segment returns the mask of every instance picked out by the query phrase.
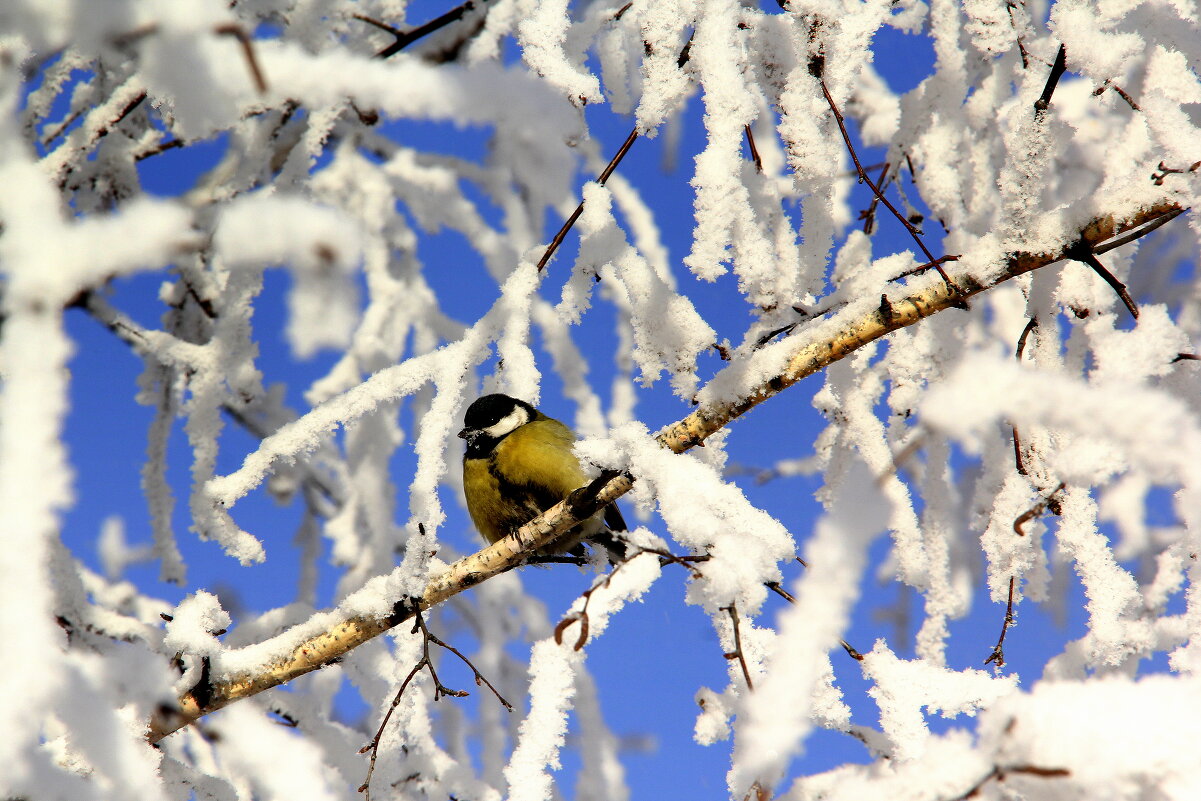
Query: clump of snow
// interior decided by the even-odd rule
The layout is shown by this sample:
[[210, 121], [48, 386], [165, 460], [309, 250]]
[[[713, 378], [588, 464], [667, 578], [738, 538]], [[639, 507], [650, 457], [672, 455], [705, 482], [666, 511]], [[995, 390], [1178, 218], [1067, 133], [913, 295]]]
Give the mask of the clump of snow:
[[872, 651], [864, 656], [864, 675], [875, 684], [867, 691], [880, 707], [880, 721], [884, 732], [892, 744], [892, 756], [901, 762], [923, 758], [930, 733], [922, 710], [951, 718], [963, 715], [975, 715], [980, 709], [991, 707], [999, 700], [1016, 691], [1018, 684], [1016, 675], [997, 677], [983, 670], [953, 670], [917, 660], [901, 660], [882, 641], [878, 641]]
[[689, 553], [708, 553], [712, 558], [706, 563], [705, 580], [692, 583], [688, 598], [712, 614], [734, 602], [744, 614], [755, 614], [766, 594], [761, 582], [779, 580], [778, 562], [791, 557], [796, 549], [791, 535], [777, 520], [750, 504], [738, 488], [722, 479], [717, 472], [690, 454], [676, 454], [661, 447], [641, 424], [631, 423], [615, 428], [607, 439], [587, 439], [576, 446], [580, 457], [603, 468], [628, 471], [637, 479], [636, 496], [641, 504], [653, 503], [672, 537]]

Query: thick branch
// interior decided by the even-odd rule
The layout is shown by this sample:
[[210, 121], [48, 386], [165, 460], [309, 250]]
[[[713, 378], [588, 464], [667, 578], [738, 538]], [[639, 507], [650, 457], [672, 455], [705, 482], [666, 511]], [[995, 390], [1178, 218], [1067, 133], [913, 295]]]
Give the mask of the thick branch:
[[[886, 303], [872, 304], [869, 311], [847, 309], [847, 318], [832, 336], [802, 344], [792, 354], [782, 372], [737, 402], [703, 405], [687, 417], [663, 429], [656, 437], [660, 444], [676, 453], [687, 451], [763, 401], [885, 335], [950, 307], [961, 307], [963, 300], [1010, 279], [1064, 259], [1069, 248], [1053, 253], [1014, 253], [996, 279], [984, 285], [968, 274], [956, 275], [953, 284], [939, 281], [905, 296], [885, 297]], [[208, 713], [332, 663], [352, 649], [411, 617], [412, 606], [403, 600], [384, 618], [352, 617], [296, 645], [288, 656], [252, 673], [211, 681], [182, 697], [176, 710], [162, 712], [151, 722], [149, 736], [152, 743]], [[446, 571], [430, 580], [419, 603], [424, 610], [522, 563], [533, 552], [630, 490], [634, 481], [627, 475], [609, 473], [496, 543], [451, 565]], [[1119, 219], [1112, 215], [1094, 220], [1082, 231], [1080, 242], [1092, 247], [1114, 236], [1179, 210], [1179, 205], [1169, 200]]]

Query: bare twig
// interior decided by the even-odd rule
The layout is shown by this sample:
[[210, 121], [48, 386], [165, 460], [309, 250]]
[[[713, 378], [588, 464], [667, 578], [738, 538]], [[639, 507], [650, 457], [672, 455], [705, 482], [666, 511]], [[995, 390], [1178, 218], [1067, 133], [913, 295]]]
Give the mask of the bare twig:
[[1056, 489], [1025, 512], [1018, 516], [1013, 523], [1013, 530], [1020, 536], [1026, 536], [1022, 526], [1030, 520], [1040, 515], [1049, 507], [1057, 514], [1057, 501], [1056, 497], [1065, 487], [1065, 483], [1060, 482]]
[[1134, 111], [1141, 111], [1140, 107], [1128, 93], [1124, 91], [1121, 87], [1107, 79], [1102, 85], [1093, 91], [1093, 97], [1099, 96], [1104, 93], [1107, 89], [1113, 89], [1129, 106]]
[[[537, 266], [539, 273], [543, 270], [583, 211], [584, 203], [581, 201], [556, 234], [544, 253]], [[603, 186], [629, 150], [639, 135], [635, 127], [630, 133], [619, 149], [597, 179], [597, 183]]]
[[1183, 169], [1169, 168], [1162, 160], [1157, 167], [1159, 172], [1153, 173], [1151, 177], [1156, 186], [1161, 186], [1168, 175], [1177, 174], [1183, 174], [1187, 172], [1194, 172], [1201, 168], [1201, 161], [1197, 161]]
[[782, 585], [778, 582], [765, 582], [764, 586], [771, 590], [791, 604], [795, 604], [796, 600], [794, 596], [782, 587]]
[[1005, 663], [1003, 645], [1009, 627], [1014, 623], [1016, 619], [1013, 613], [1013, 607], [1015, 583], [1015, 577], [1011, 576], [1009, 580], [1007, 608], [999, 638], [989, 657], [985, 660], [984, 664], [995, 663], [998, 668], [1002, 667]]
[[1043, 115], [1049, 107], [1055, 90], [1059, 81], [1066, 70], [1066, 46], [1061, 43], [1042, 93], [1033, 105], [1037, 117]]
[[242, 50], [257, 91], [261, 95], [266, 93], [268, 89], [267, 83], [258, 63], [253, 46], [253, 41], [249, 35], [241, 26], [234, 24], [224, 24], [217, 27], [214, 32], [220, 35], [227, 35], [236, 38], [241, 46]]
[[828, 104], [836, 120], [846, 147], [856, 168], [856, 173], [860, 182], [866, 183], [882, 204], [901, 222], [927, 259], [927, 263], [934, 267], [948, 287], [952, 290], [960, 308], [966, 308], [966, 295], [953, 281], [941, 265], [944, 259], [938, 259], [929, 251], [921, 237], [921, 232], [903, 215], [893, 205], [884, 195], [880, 188], [871, 179], [861, 165], [845, 124], [845, 121], [825, 83], [824, 78], [819, 77], [819, 82]]
[[[395, 37], [395, 41], [377, 53], [375, 58], [386, 59], [394, 55], [420, 39], [462, 18], [476, 7], [476, 0], [468, 0], [462, 4], [428, 22], [409, 31], [405, 32], [378, 20], [359, 14], [353, 14], [354, 18], [388, 32]], [[480, 0], [481, 4], [489, 0]]]
[[735, 646], [734, 651], [724, 653], [723, 656], [728, 660], [737, 659], [739, 663], [749, 690], [754, 690], [754, 686], [744, 654], [741, 642], [739, 616], [737, 612], [736, 604], [732, 602], [729, 607], [722, 607], [723, 611], [727, 611], [732, 621], [734, 642]]
[[[1022, 475], [1028, 475], [1024, 462], [1019, 432], [1016, 425], [1011, 425], [1014, 446], [1015, 466], [1018, 473]], [[1031, 318], [1027, 323], [1020, 336], [1015, 351], [1015, 357], [1019, 363], [1021, 362], [1028, 337], [1038, 326], [1038, 318]]]
[[756, 146], [751, 126], [748, 124], [744, 126], [745, 134], [752, 160], [758, 173], [762, 174], [764, 170], [760, 156]]
[[1019, 338], [1015, 351], [1015, 357], [1019, 362], [1022, 360], [1028, 337], [1033, 332], [1038, 328], [1038, 322], [1037, 318], [1033, 318], [1028, 321]]
[[594, 593], [599, 589], [609, 585], [613, 577], [629, 560], [625, 560], [616, 565], [613, 570], [605, 575], [580, 595], [585, 600], [580, 610], [569, 612], [556, 626], [554, 630], [554, 637], [557, 644], [562, 645], [564, 632], [574, 623], [578, 623], [581, 628], [572, 650], [579, 651], [586, 644], [589, 636], [590, 624], [587, 608]]
[[[874, 233], [875, 229], [875, 213], [879, 200], [874, 194], [867, 209], [863, 210], [859, 216], [864, 222], [863, 231], [868, 234]], [[886, 188], [890, 165], [887, 161], [880, 168], [880, 175], [877, 180], [877, 184], [882, 192]], [[928, 268], [925, 264], [920, 270]]]
[[577, 652], [586, 644], [589, 634], [589, 620], [587, 608], [594, 593], [598, 590], [609, 585], [614, 575], [638, 556], [645, 554], [652, 554], [659, 557], [661, 567], [670, 564], [677, 564], [688, 570], [692, 579], [701, 579], [704, 575], [694, 565], [711, 560], [710, 555], [677, 555], [661, 548], [639, 547], [634, 549], [614, 565], [613, 569], [594, 583], [589, 589], [580, 594], [584, 601], [581, 610], [569, 612], [556, 626], [554, 633], [556, 643], [561, 645], [563, 641], [563, 633], [574, 623], [579, 623], [581, 628], [573, 648]]
[[665, 549], [649, 547], [640, 547], [627, 557], [627, 562], [642, 553], [650, 553], [659, 557], [661, 566], [676, 564], [688, 571], [692, 579], [700, 579], [705, 576], [695, 565], [710, 561], [712, 557], [707, 554], [685, 555], [676, 555]]
[[[556, 234], [538, 263], [537, 269], [540, 273], [545, 267], [583, 211], [584, 203], [581, 201]], [[597, 178], [597, 183], [603, 186], [628, 152], [638, 137], [638, 130], [634, 127], [617, 152]], [[677, 65], [681, 68], [690, 60], [691, 36], [682, 49], [677, 59]]]
[[[1015, 13], [1019, 4], [1019, 0], [1007, 0], [1006, 5], [1011, 24], [1016, 30], [1020, 30], [1023, 26], [1024, 20], [1016, 19]], [[1018, 36], [1016, 41], [1020, 56], [1023, 70], [1029, 69], [1029, 56], [1022, 37]], [[1020, 0], [1020, 5], [1024, 5], [1024, 0]]]
[[[764, 586], [771, 590], [791, 604], [795, 604], [797, 599], [786, 590], [777, 582], [765, 582]], [[840, 639], [840, 644], [848, 654], [850, 656], [857, 661], [863, 661], [863, 655], [856, 649], [844, 640]], [[796, 560], [803, 566], [808, 567], [808, 565], [801, 559], [797, 556]]]
[[1070, 248], [1068, 253], [1069, 257], [1087, 265], [1112, 287], [1134, 318], [1139, 318], [1138, 306], [1128, 292], [1126, 286], [1120, 281], [1097, 259], [1092, 250], [1086, 243], [1081, 242]]
[[961, 258], [959, 255], [945, 255], [933, 261], [921, 265], [915, 268], [905, 271], [890, 279], [890, 283], [897, 281], [910, 276], [917, 275], [946, 263], [957, 261]]
[[964, 793], [950, 801], [966, 801], [978, 795], [985, 785], [992, 781], [1003, 782], [1009, 774], [1019, 774], [1045, 778], [1057, 778], [1071, 776], [1071, 771], [1065, 768], [1049, 768], [1032, 765], [1001, 766], [997, 765]]
[[430, 644], [436, 645], [455, 654], [473, 671], [477, 686], [487, 686], [506, 709], [511, 712], [513, 707], [463, 654], [431, 633], [424, 622], [419, 602], [411, 601], [414, 624], [411, 633], [422, 633], [422, 655], [401, 684], [370, 743], [360, 749], [360, 753], [371, 753], [365, 782], [357, 790], [364, 794], [366, 801], [370, 801], [370, 781], [375, 767], [382, 735], [410, 682], [423, 669], [427, 669], [434, 684], [434, 699], [439, 700], [442, 696], [465, 697], [469, 695], [467, 691], [450, 689], [441, 683], [431, 657]]

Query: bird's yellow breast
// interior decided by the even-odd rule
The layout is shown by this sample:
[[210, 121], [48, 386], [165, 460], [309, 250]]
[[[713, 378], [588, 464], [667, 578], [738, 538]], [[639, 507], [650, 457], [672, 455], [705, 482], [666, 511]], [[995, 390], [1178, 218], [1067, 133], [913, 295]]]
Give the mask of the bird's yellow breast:
[[485, 457], [464, 459], [464, 489], [473, 524], [489, 542], [495, 542], [563, 499], [571, 492], [588, 481], [571, 449], [575, 439], [571, 431], [559, 422], [544, 417], [521, 426], [506, 437]]

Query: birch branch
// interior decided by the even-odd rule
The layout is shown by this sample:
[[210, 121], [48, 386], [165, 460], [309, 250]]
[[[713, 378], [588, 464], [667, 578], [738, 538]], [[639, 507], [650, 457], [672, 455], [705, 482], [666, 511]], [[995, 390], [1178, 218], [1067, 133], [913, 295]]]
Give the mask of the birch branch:
[[[660, 444], [678, 454], [687, 451], [762, 402], [873, 341], [948, 308], [962, 308], [965, 300], [1013, 278], [1059, 261], [1082, 248], [1093, 249], [1112, 238], [1145, 225], [1144, 233], [1160, 225], [1164, 216], [1181, 214], [1183, 207], [1169, 198], [1121, 216], [1113, 214], [1095, 219], [1084, 228], [1078, 241], [1053, 253], [1012, 253], [997, 276], [984, 284], [966, 271], [956, 271], [951, 284], [939, 279], [918, 290], [886, 292], [865, 312], [862, 303], [849, 306], [820, 325], [823, 337], [807, 337], [803, 328], [784, 341], [794, 342], [783, 370], [737, 401], [703, 404], [687, 417], [662, 429], [656, 437]], [[303, 638], [286, 656], [251, 672], [206, 680], [179, 699], [177, 709], [161, 709], [149, 723], [148, 740], [152, 743], [218, 709], [281, 684], [336, 661], [347, 652], [412, 617], [412, 604], [401, 598], [386, 617], [349, 616], [313, 636]], [[558, 536], [630, 490], [634, 480], [627, 475], [608, 473], [498, 542], [460, 560], [430, 580], [418, 604], [424, 610], [520, 564], [534, 550], [553, 541]], [[295, 640], [295, 630], [278, 635], [277, 639]]]

